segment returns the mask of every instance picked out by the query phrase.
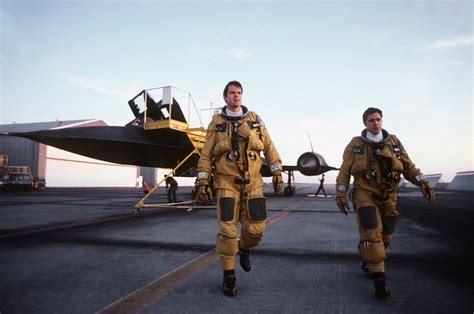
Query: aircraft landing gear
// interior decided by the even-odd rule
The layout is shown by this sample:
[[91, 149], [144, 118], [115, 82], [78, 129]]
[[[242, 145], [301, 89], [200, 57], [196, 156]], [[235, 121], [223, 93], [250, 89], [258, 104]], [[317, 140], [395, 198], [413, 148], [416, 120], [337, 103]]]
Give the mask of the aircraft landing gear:
[[291, 186], [288, 186], [284, 188], [284, 195], [287, 196], [294, 196], [295, 194], [295, 187]]
[[294, 196], [296, 192], [296, 188], [293, 184], [292, 186], [292, 179], [294, 183], [294, 175], [293, 171], [289, 170], [288, 173], [288, 180], [287, 185], [284, 189], [284, 196]]

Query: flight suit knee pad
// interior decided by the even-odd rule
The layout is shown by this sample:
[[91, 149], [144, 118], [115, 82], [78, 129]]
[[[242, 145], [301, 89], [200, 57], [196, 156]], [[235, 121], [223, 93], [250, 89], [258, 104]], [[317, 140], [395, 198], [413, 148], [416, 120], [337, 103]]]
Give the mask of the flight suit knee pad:
[[367, 263], [379, 263], [385, 260], [386, 256], [385, 253], [385, 249], [384, 245], [382, 241], [378, 241], [364, 240], [365, 241], [360, 241], [359, 246], [359, 251], [363, 261]]
[[216, 249], [218, 253], [218, 254], [226, 256], [233, 257], [237, 254], [238, 250], [238, 244], [237, 237], [229, 237], [223, 234], [219, 233], [216, 237]]

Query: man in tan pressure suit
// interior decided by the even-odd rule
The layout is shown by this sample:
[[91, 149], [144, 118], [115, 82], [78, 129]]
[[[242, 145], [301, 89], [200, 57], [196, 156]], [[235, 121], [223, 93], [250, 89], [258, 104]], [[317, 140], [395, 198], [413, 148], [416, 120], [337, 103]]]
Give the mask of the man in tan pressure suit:
[[[263, 182], [260, 170], [262, 163], [261, 152], [263, 152], [272, 172], [274, 184], [281, 190], [282, 186], [282, 164], [278, 153], [273, 144], [266, 128], [259, 116], [240, 104], [243, 91], [241, 84], [237, 81], [231, 81], [226, 85], [223, 94], [226, 105], [219, 114], [215, 114], [208, 127], [206, 141], [202, 149], [198, 167], [199, 189], [197, 199], [202, 202], [210, 202], [212, 194], [209, 184], [213, 167], [214, 188], [217, 192], [217, 217], [219, 225], [219, 230], [216, 239], [217, 249], [224, 272], [224, 278], [222, 288], [223, 293], [228, 296], [233, 296], [237, 295], [234, 261], [235, 255], [239, 253], [241, 266], [245, 272], [251, 271], [250, 256], [250, 250], [258, 245], [264, 233], [267, 214], [266, 209], [266, 200], [263, 196]], [[240, 240], [238, 240], [237, 222], [242, 224]]]
[[387, 284], [384, 265], [385, 251], [389, 245], [395, 230], [396, 220], [399, 214], [397, 210], [397, 194], [396, 190], [400, 181], [400, 174], [415, 185], [419, 186], [424, 196], [430, 203], [434, 202], [435, 195], [431, 186], [410, 159], [403, 146], [396, 136], [382, 129], [382, 110], [375, 108], [368, 108], [363, 115], [363, 122], [366, 128], [362, 132], [361, 136], [354, 137], [344, 150], [343, 161], [336, 182], [337, 205], [343, 213], [347, 215], [348, 205], [346, 198], [351, 174], [354, 178], [353, 187], [353, 202], [356, 214], [360, 238], [359, 251], [363, 261], [361, 265], [362, 270], [367, 272], [374, 281], [375, 292], [376, 296], [383, 298], [390, 294]]

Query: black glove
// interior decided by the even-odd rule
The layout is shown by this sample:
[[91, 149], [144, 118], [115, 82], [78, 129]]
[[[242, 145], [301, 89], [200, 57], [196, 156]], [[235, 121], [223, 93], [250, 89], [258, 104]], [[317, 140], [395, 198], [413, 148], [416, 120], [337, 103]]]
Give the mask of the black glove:
[[426, 181], [424, 181], [420, 186], [421, 191], [425, 199], [431, 204], [433, 204], [435, 200], [435, 194], [433, 189], [430, 184]]

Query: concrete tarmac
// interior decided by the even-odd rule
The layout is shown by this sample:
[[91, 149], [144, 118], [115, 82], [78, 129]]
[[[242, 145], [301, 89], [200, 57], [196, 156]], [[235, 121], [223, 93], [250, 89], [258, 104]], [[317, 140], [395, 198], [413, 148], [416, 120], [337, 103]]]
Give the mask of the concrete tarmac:
[[[215, 250], [216, 217], [213, 209], [146, 209], [142, 216], [132, 217], [133, 205], [144, 195], [140, 189], [48, 189], [44, 191], [0, 193], [0, 313], [240, 313], [244, 312], [307, 313], [473, 313], [474, 259], [473, 240], [474, 200], [472, 192], [438, 191], [436, 203], [432, 207], [422, 198], [420, 191], [405, 189], [399, 195], [400, 217], [392, 245], [387, 254], [386, 266], [392, 295], [383, 300], [375, 298], [371, 280], [359, 270], [358, 235], [354, 212], [345, 217], [340, 213], [334, 201], [334, 186], [326, 186], [329, 198], [311, 196], [318, 186], [299, 185], [296, 197], [268, 196], [269, 208], [266, 233], [260, 246], [251, 253], [252, 271], [246, 274], [236, 262], [238, 294], [235, 298], [225, 297], [220, 290], [222, 272]], [[190, 188], [179, 188], [178, 198], [189, 200]], [[167, 202], [162, 189], [151, 201], [161, 203]]]

